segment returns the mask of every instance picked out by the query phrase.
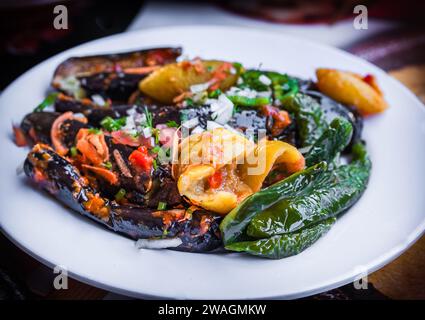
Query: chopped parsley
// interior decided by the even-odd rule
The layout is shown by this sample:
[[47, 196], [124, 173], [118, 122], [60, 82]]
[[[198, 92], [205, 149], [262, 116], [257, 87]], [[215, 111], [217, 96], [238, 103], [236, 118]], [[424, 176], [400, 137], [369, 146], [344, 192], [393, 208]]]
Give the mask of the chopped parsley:
[[88, 132], [92, 134], [101, 134], [102, 132], [103, 131], [97, 128], [91, 128], [87, 130], [89, 131]]
[[107, 116], [109, 117], [105, 117], [100, 123], [104, 129], [110, 132], [119, 130], [124, 126], [126, 125], [126, 117], [119, 118], [117, 119], [112, 119], [114, 118]]
[[215, 90], [211, 92], [210, 92], [208, 97], [212, 99], [217, 99], [220, 95], [223, 92], [219, 89], [217, 89]]
[[158, 204], [157, 210], [165, 210], [167, 206], [167, 203], [163, 202], [160, 201]]
[[71, 146], [70, 153], [72, 158], [73, 156], [73, 158], [77, 156], [78, 155], [78, 151], [76, 147], [74, 145], [72, 148]]
[[109, 161], [106, 162], [102, 165], [109, 170], [113, 169], [112, 168], [112, 163]]
[[153, 117], [152, 113], [148, 110], [146, 106], [145, 105], [144, 111], [146, 118], [146, 127], [154, 128], [153, 127]]
[[46, 108], [54, 104], [59, 94], [60, 93], [55, 92], [54, 93], [50, 93], [34, 110], [34, 112], [40, 112], [44, 110]]
[[175, 127], [177, 128], [179, 126], [177, 122], [173, 120], [168, 121], [166, 124], [168, 127]]
[[185, 101], [186, 105], [190, 107], [193, 107], [194, 106], [194, 102], [192, 98], [186, 98]]
[[153, 159], [152, 163], [153, 165], [154, 170], [157, 170], [158, 169], [158, 165], [156, 159]]
[[122, 188], [115, 194], [115, 199], [116, 201], [120, 201], [124, 198], [126, 194], [126, 190]]

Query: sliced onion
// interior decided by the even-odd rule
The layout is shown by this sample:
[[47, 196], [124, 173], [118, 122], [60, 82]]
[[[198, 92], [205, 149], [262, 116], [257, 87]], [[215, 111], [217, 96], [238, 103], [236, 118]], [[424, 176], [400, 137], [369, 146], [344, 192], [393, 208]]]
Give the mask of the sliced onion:
[[182, 240], [179, 238], [172, 238], [168, 239], [139, 239], [135, 244], [138, 249], [160, 249], [173, 248], [177, 247], [182, 244]]
[[223, 126], [214, 121], [207, 121], [207, 130], [210, 131], [211, 131], [217, 128], [221, 128]]
[[183, 124], [182, 122], [182, 126], [183, 126], [189, 129], [196, 127], [199, 123], [199, 121], [198, 117], [194, 117], [196, 118], [193, 118], [184, 122]]

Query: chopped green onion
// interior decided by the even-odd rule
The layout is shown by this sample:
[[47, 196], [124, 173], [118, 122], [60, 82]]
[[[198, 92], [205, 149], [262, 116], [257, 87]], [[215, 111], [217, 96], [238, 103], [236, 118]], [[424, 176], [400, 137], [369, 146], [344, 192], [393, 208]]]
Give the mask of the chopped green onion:
[[102, 130], [101, 130], [97, 128], [91, 128], [87, 130], [89, 131], [88, 132], [92, 134], [98, 134], [102, 133]]
[[112, 169], [112, 163], [109, 161], [108, 161], [104, 163], [103, 166], [108, 169], [110, 169], [108, 170]]
[[238, 62], [234, 62], [233, 65], [233, 66], [236, 70], [238, 74], [242, 73], [243, 69], [243, 65], [242, 64]]
[[146, 117], [146, 123], [147, 127], [153, 128], [153, 117], [152, 113], [148, 110], [146, 106], [145, 106], [144, 110]]
[[116, 201], [120, 201], [124, 198], [126, 194], [126, 190], [122, 188], [116, 193], [115, 198]]
[[166, 124], [168, 127], [177, 127], [179, 126], [177, 122], [173, 120], [168, 121]]
[[220, 89], [217, 89], [209, 93], [209, 98], [215, 99], [219, 97], [222, 92]]
[[104, 129], [110, 132], [120, 130], [126, 123], [126, 117], [119, 118], [117, 119], [112, 119], [114, 118], [107, 116], [109, 117], [105, 117], [100, 123]]
[[236, 96], [226, 96], [236, 105], [250, 107], [261, 106], [266, 105], [271, 103], [271, 99], [267, 97], [262, 97], [250, 98], [242, 96], [238, 96], [234, 95]]
[[167, 203], [163, 202], [160, 201], [158, 204], [157, 210], [165, 210], [167, 206]]
[[163, 232], [162, 237], [166, 237], [167, 236], [169, 232], [168, 229], [164, 229]]
[[46, 108], [54, 104], [59, 93], [55, 92], [54, 93], [50, 93], [34, 110], [34, 112], [40, 112], [44, 110]]
[[157, 153], [162, 149], [158, 146], [156, 146], [152, 148], [151, 151], [153, 153]]
[[194, 102], [193, 99], [189, 98], [186, 98], [185, 101], [186, 105], [190, 107], [193, 107], [194, 106]]
[[78, 155], [78, 151], [76, 147], [74, 146], [72, 147], [71, 147], [70, 151], [71, 157], [76, 157]]
[[155, 128], [152, 128], [151, 133], [152, 131], [152, 135], [153, 135], [155, 140], [155, 144], [159, 144], [159, 140], [160, 130]]
[[158, 166], [156, 159], [153, 159], [153, 163], [152, 161], [153, 165], [154, 170], [157, 170]]

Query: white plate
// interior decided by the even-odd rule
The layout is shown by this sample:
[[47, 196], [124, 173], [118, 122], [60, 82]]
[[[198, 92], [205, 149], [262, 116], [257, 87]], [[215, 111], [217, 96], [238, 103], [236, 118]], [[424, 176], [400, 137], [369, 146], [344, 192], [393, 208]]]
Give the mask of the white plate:
[[[130, 296], [211, 299], [256, 298], [296, 298], [324, 291], [353, 281], [357, 276], [376, 270], [399, 255], [421, 235], [425, 228], [425, 146], [425, 109], [415, 96], [399, 83], [374, 66], [342, 51], [285, 35], [236, 28], [191, 26], [185, 27], [155, 29], [147, 31], [122, 34], [94, 41], [69, 50], [42, 63], [20, 77], [3, 92], [0, 102], [0, 178], [0, 222], [4, 233], [24, 250], [47, 265], [62, 265], [68, 269], [70, 275], [87, 283]], [[193, 254], [164, 250], [158, 251], [136, 250], [134, 242], [107, 230], [65, 208], [54, 200], [28, 185], [24, 177], [17, 177], [14, 170], [25, 158], [27, 150], [15, 147], [10, 139], [12, 120], [18, 121], [42, 100], [55, 67], [64, 59], [71, 56], [153, 47], [165, 45], [182, 45], [185, 53], [192, 57], [215, 58], [241, 62], [246, 66], [282, 71], [301, 77], [314, 77], [314, 70], [318, 67], [340, 68], [364, 74], [369, 73], [375, 74], [391, 107], [384, 114], [365, 120], [364, 136], [374, 165], [368, 189], [361, 200], [340, 219], [327, 235], [301, 254], [286, 259], [274, 261], [237, 254]]]

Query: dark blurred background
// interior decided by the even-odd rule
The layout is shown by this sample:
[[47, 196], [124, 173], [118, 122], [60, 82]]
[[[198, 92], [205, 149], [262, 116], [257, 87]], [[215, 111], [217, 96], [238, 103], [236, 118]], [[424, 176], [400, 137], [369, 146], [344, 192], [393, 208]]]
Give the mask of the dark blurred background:
[[[1, 0], [0, 5], [0, 60], [3, 67], [0, 79], [0, 89], [4, 89], [6, 85], [27, 69], [50, 56], [81, 43], [94, 39], [113, 34], [126, 31], [138, 13], [142, 12], [146, 3], [155, 3], [156, 8], [168, 9], [164, 14], [169, 16], [171, 22], [174, 18], [172, 9], [179, 5], [190, 10], [192, 5], [199, 9], [199, 1], [154, 1], [130, 0], [107, 1], [97, 0]], [[250, 19], [285, 25], [331, 25], [345, 19], [353, 19], [353, 7], [357, 4], [367, 5], [369, 17], [383, 20], [396, 21], [405, 27], [409, 27], [424, 23], [425, 1], [397, 0], [390, 1], [380, 0], [253, 0], [235, 0], [233, 1], [203, 1], [203, 6], [213, 6], [236, 16], [243, 16]], [[54, 17], [53, 8], [59, 4], [64, 4], [68, 8], [69, 20], [69, 30], [57, 30], [52, 27], [52, 22]], [[188, 14], [187, 24], [191, 24], [190, 13], [184, 12]], [[421, 26], [419, 33], [424, 34], [424, 30]], [[174, 14], [182, 14], [181, 9]], [[406, 37], [406, 32], [401, 37]]]

